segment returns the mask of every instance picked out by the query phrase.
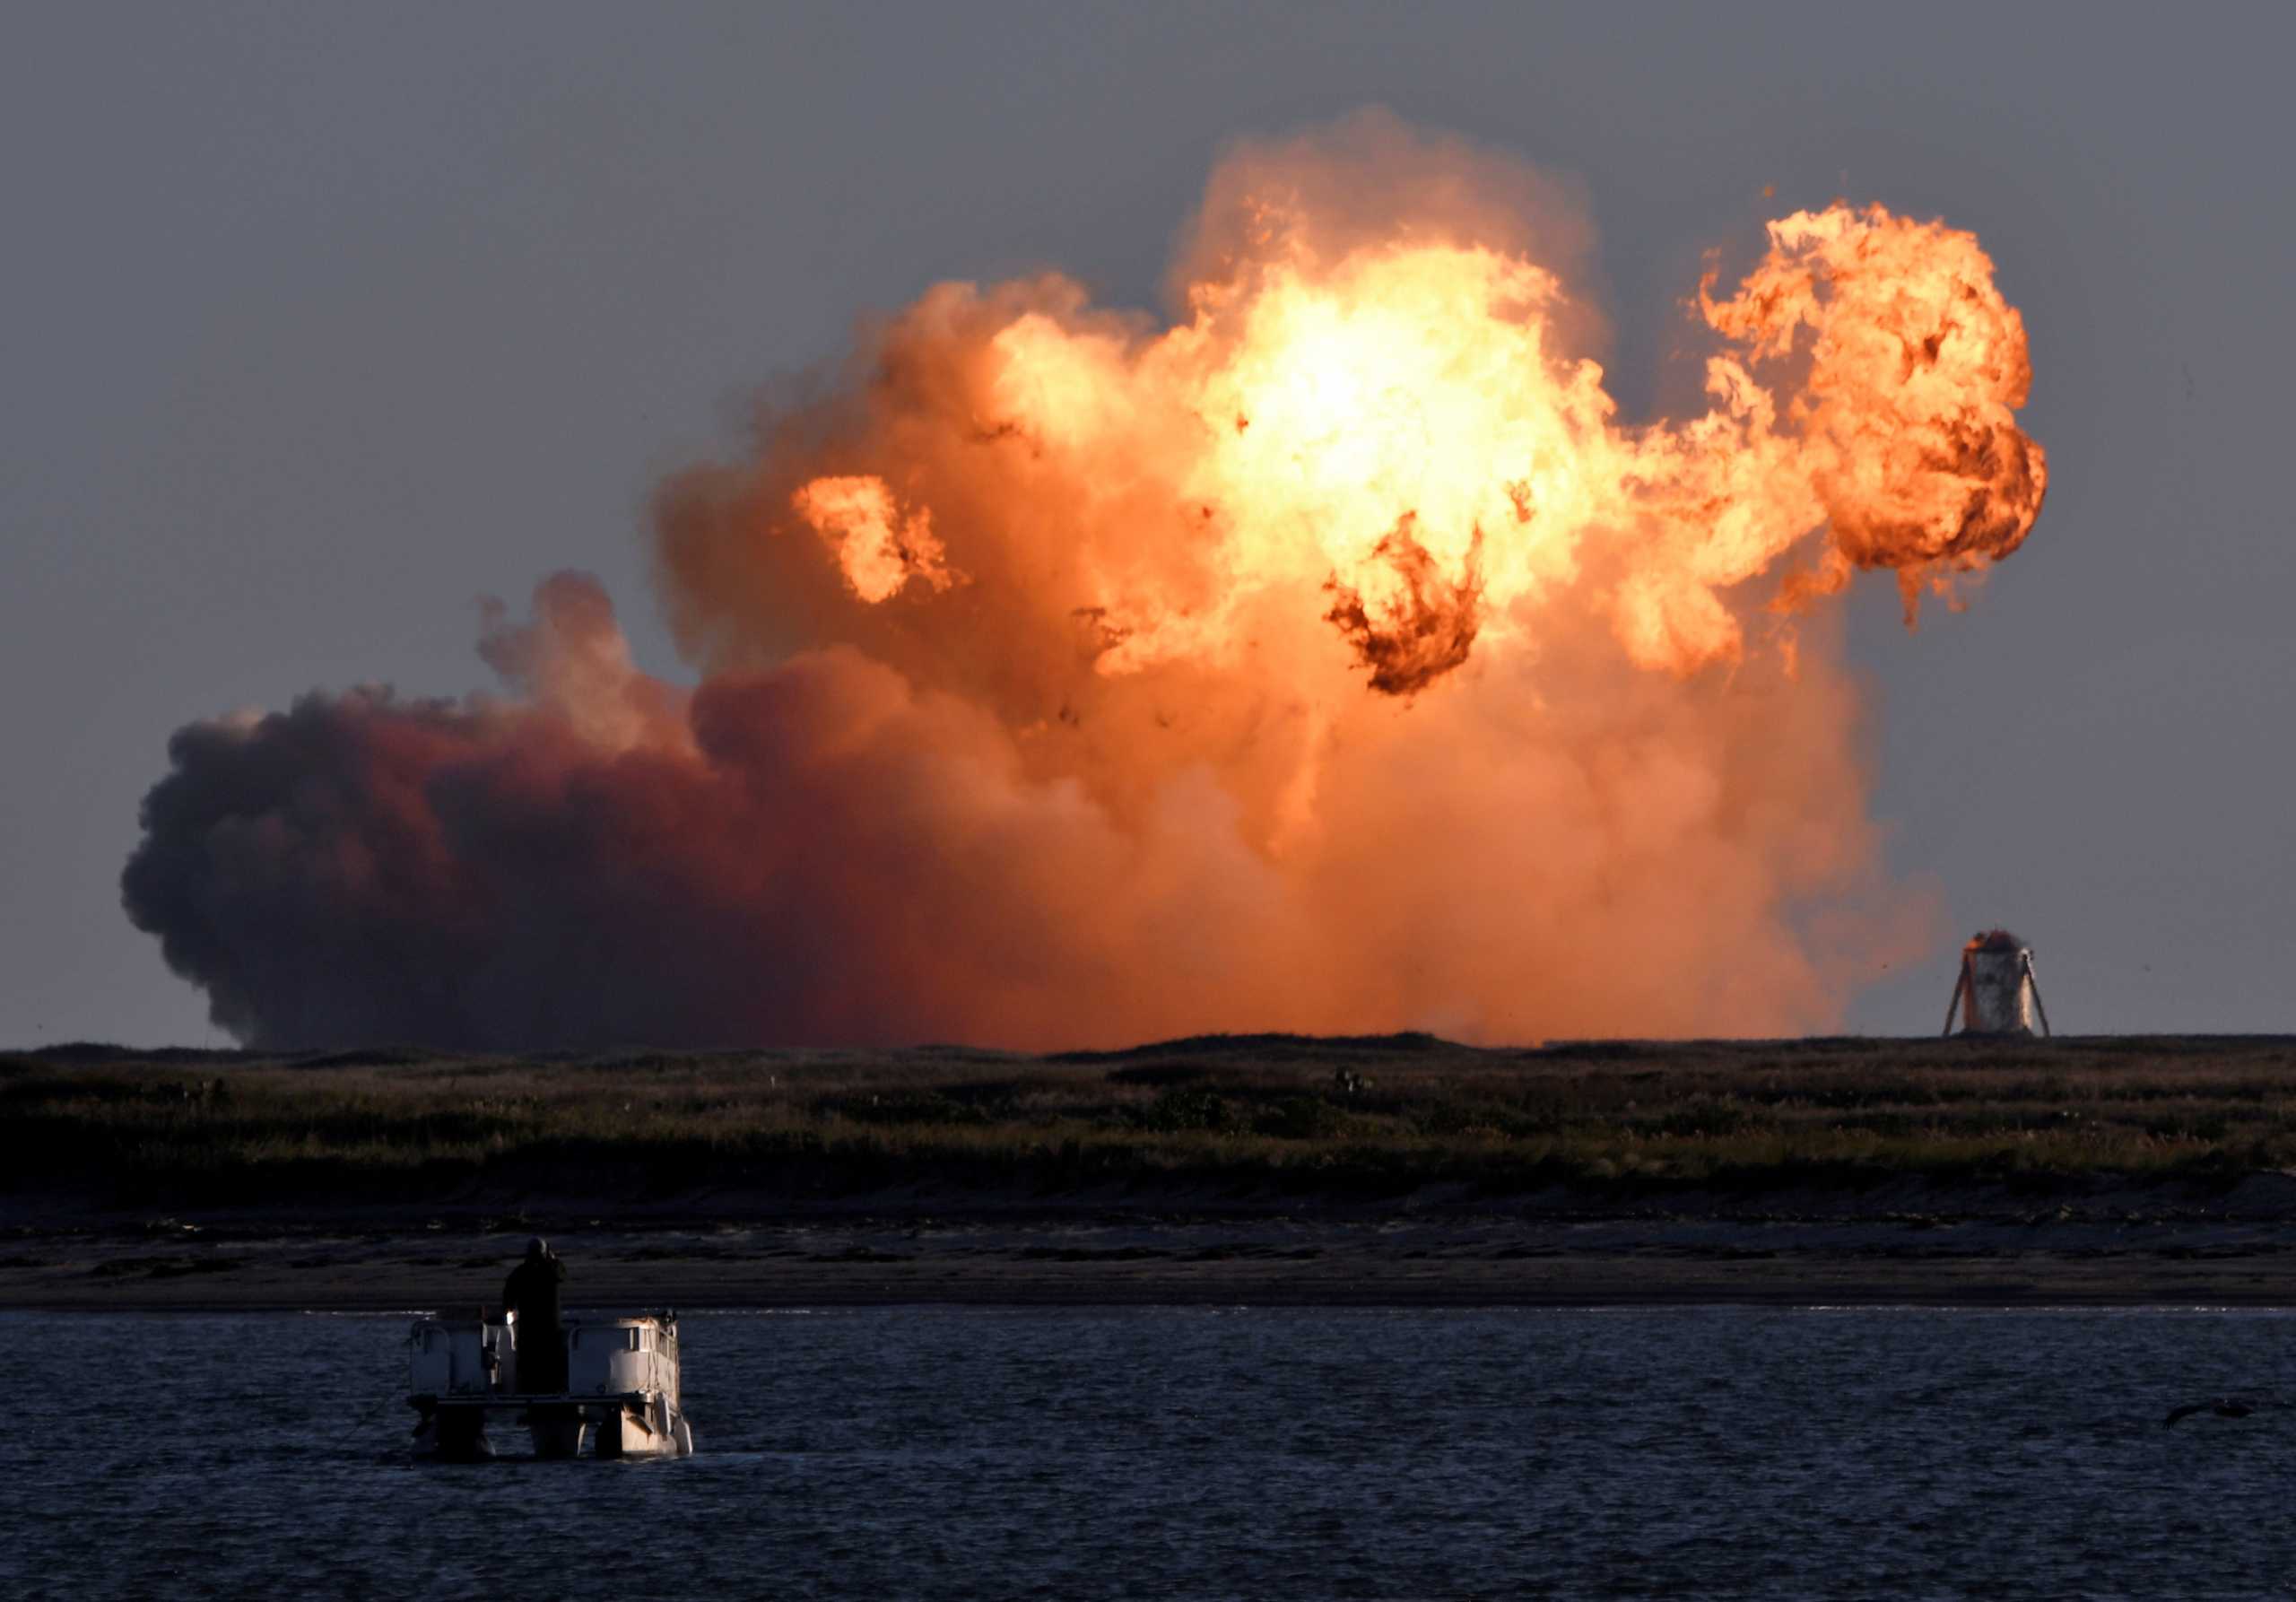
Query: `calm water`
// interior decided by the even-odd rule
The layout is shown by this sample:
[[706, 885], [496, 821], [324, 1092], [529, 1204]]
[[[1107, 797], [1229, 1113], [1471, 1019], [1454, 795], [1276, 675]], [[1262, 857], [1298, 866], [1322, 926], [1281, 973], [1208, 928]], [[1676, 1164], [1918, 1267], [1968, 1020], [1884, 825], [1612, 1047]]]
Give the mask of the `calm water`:
[[2258, 1312], [1066, 1310], [891, 1310], [688, 1316], [686, 1392], [700, 1455], [682, 1463], [417, 1466], [402, 1457], [404, 1318], [289, 1315], [109, 1318], [0, 1314], [14, 1376], [0, 1443], [0, 1597], [257, 1595], [533, 1597], [651, 1588], [674, 1595], [1317, 1596], [1848, 1594], [2288, 1595], [2296, 1578], [2296, 1412], [2161, 1425], [2168, 1406], [2232, 1388], [2274, 1388], [2296, 1355], [2296, 1320]]

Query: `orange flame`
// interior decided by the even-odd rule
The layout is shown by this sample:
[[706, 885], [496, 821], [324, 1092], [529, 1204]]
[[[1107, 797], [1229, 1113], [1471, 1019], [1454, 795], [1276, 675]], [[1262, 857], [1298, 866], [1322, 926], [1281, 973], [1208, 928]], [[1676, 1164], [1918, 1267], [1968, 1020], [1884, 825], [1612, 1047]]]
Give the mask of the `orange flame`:
[[1183, 245], [1169, 321], [1098, 309], [1065, 278], [937, 286], [865, 336], [847, 393], [768, 421], [752, 457], [682, 473], [660, 491], [657, 554], [672, 623], [704, 682], [675, 690], [633, 669], [602, 591], [574, 578], [544, 586], [532, 626], [491, 622], [486, 652], [523, 700], [453, 704], [310, 696], [277, 718], [183, 731], [126, 882], [131, 912], [213, 996], [217, 1019], [252, 1039], [404, 1038], [488, 1044], [941, 1039], [1047, 1047], [1225, 1030], [1432, 1030], [1491, 1040], [1570, 1033], [1780, 1032], [1835, 1023], [1850, 984], [1927, 939], [1924, 909], [1876, 871], [1856, 692], [1839, 665], [1839, 615], [1810, 605], [1866, 567], [1894, 570], [1908, 598], [2009, 554], [2031, 531], [2047, 484], [2045, 457], [2013, 422], [2031, 382], [2024, 328], [1970, 234], [1846, 204], [1782, 219], [1740, 283], [1700, 284], [1687, 332], [1710, 344], [1698, 414], [1630, 427], [1605, 387], [1594, 318], [1570, 287], [1590, 237], [1567, 189], [1504, 159], [1372, 117], [1223, 161]]
[[1709, 361], [1709, 411], [1683, 422], [1622, 429], [1597, 363], [1564, 353], [1554, 326], [1566, 297], [1554, 274], [1521, 254], [1398, 229], [1328, 256], [1297, 228], [1263, 219], [1257, 249], [1187, 287], [1191, 318], [1161, 334], [1091, 310], [1065, 282], [935, 291], [895, 327], [888, 368], [929, 363], [948, 387], [916, 394], [890, 377], [873, 396], [881, 436], [855, 449], [926, 490], [904, 522], [881, 477], [834, 474], [801, 483], [794, 504], [835, 545], [848, 583], [865, 602], [883, 601], [912, 578], [949, 589], [930, 503], [992, 494], [1063, 507], [1057, 552], [1023, 518], [966, 518], [957, 536], [970, 565], [1057, 587], [1069, 610], [1100, 618], [1111, 642], [1096, 658], [1102, 675], [1185, 659], [1226, 666], [1274, 613], [1335, 624], [1380, 690], [1410, 694], [1485, 649], [1533, 644], [1552, 607], [1598, 608], [1637, 664], [1683, 672], [1742, 653], [1742, 626], [1727, 595], [1824, 528], [1826, 543], [1793, 597], [1839, 587], [1853, 566], [1897, 569], [1911, 610], [1920, 585], [2009, 554], [2032, 527], [2046, 484], [2045, 457], [2012, 420], [2031, 383], [2023, 328], [1971, 234], [1840, 205], [1770, 224], [1770, 250], [1730, 298], [1716, 300], [1710, 274], [1698, 297], [1707, 322], [1733, 344]]
[[861, 475], [816, 478], [800, 488], [791, 499], [796, 510], [822, 535], [849, 588], [862, 601], [874, 605], [889, 599], [914, 579], [934, 590], [947, 590], [960, 577], [945, 568], [944, 548], [932, 533], [929, 509], [918, 508], [902, 518], [889, 488], [880, 477]]
[[1804, 436], [1800, 469], [1813, 486], [1832, 529], [1829, 582], [1839, 588], [1849, 566], [1898, 569], [1910, 623], [1922, 582], [2008, 556], [2033, 527], [2047, 487], [2045, 453], [2013, 422], [2031, 382], [2022, 320], [1993, 284], [1992, 264], [1971, 234], [1895, 217], [1877, 205], [1857, 212], [1839, 204], [1822, 213], [1802, 212], [1770, 225], [1770, 253], [1729, 302], [1711, 300], [1712, 275], [1701, 285], [1700, 304], [1714, 327], [1748, 344], [1757, 358], [1790, 354], [1804, 326], [1813, 331], [1808, 373], [1793, 405]]

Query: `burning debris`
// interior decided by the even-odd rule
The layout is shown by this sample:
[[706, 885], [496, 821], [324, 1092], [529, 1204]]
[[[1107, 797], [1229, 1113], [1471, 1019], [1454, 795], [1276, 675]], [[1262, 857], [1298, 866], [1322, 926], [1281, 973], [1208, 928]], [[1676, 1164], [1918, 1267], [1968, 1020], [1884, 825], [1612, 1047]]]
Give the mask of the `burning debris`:
[[[483, 1047], [950, 1039], [1057, 1046], [1231, 1029], [1364, 1032], [1418, 1025], [1472, 1038], [1788, 1031], [1832, 1023], [1852, 974], [1920, 942], [1920, 916], [1877, 889], [1851, 690], [1821, 598], [1865, 567], [1895, 570], [1909, 598], [2016, 549], [2039, 511], [2047, 463], [2013, 419], [2031, 381], [2023, 327], [1973, 235], [1871, 206], [1796, 213], [1770, 225], [1766, 252], [1734, 292], [1709, 275], [1695, 304], [1710, 348], [1703, 414], [1623, 427], [1590, 349], [1595, 320], [1566, 283], [1591, 235], [1565, 190], [1518, 163], [1373, 116], [1230, 157], [1184, 241], [1170, 323], [1096, 309], [1065, 278], [937, 287], [865, 335], [845, 393], [767, 422], [746, 458], [678, 474], [657, 496], [658, 573], [694, 688], [636, 671], [601, 590], [575, 575], [545, 585], [531, 624], [491, 616], [486, 650], [510, 694], [439, 703], [365, 691], [180, 731], [124, 882], [128, 910], [235, 1034], [268, 1046], [378, 1037]], [[1799, 934], [1811, 902], [1891, 909]]]
[[1471, 552], [1465, 576], [1455, 583], [1438, 575], [1433, 560], [1411, 535], [1413, 514], [1409, 514], [1375, 546], [1372, 554], [1392, 569], [1386, 598], [1368, 605], [1361, 592], [1334, 579], [1326, 587], [1335, 596], [1326, 618], [1349, 640], [1361, 663], [1370, 670], [1370, 687], [1387, 693], [1410, 696], [1468, 659], [1478, 626], [1479, 584]]

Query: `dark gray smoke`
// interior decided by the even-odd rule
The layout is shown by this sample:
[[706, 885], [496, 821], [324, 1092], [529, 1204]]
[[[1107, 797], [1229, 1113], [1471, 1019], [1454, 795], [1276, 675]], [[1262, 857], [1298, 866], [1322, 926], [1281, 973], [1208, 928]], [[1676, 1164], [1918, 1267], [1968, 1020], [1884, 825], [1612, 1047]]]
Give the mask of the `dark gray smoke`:
[[[1028, 831], [1049, 873], [1102, 849], [1099, 824], [1059, 802], [999, 791], [997, 736], [986, 720], [926, 714], [902, 679], [845, 649], [809, 654], [769, 675], [712, 680], [689, 699], [629, 669], [607, 598], [590, 579], [561, 574], [539, 591], [533, 626], [491, 628], [482, 651], [531, 700], [404, 701], [382, 689], [302, 697], [283, 713], [186, 727], [170, 742], [171, 770], [144, 801], [144, 838], [122, 877], [126, 907], [135, 926], [159, 936], [170, 968], [208, 992], [217, 1024], [265, 1048], [385, 1040], [480, 1049], [914, 1040], [963, 1025], [983, 995], [1016, 1000], [1014, 954], [1035, 983], [1085, 984], [1090, 959], [1044, 927], [1045, 886], [1034, 874], [1000, 875], [966, 858]], [[931, 840], [918, 821], [969, 794], [999, 814]], [[1002, 931], [995, 943], [951, 936], [982, 926]]]

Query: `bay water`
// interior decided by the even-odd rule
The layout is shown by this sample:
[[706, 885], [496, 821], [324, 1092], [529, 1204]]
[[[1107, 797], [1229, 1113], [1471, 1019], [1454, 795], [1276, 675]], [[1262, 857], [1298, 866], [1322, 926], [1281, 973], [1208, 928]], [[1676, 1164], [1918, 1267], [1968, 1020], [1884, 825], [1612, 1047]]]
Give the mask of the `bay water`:
[[[552, 1597], [640, 1589], [707, 1597], [2271, 1596], [2296, 1583], [2296, 1413], [2274, 1407], [2296, 1351], [2296, 1319], [2258, 1310], [892, 1309], [694, 1312], [682, 1318], [685, 1397], [699, 1450], [683, 1462], [424, 1464], [408, 1456], [404, 1315], [0, 1315], [13, 1380], [0, 1441], [0, 1597]], [[2258, 1404], [2249, 1416], [2161, 1422], [2171, 1406], [2234, 1391]], [[523, 1432], [498, 1424], [497, 1445], [523, 1449]]]

